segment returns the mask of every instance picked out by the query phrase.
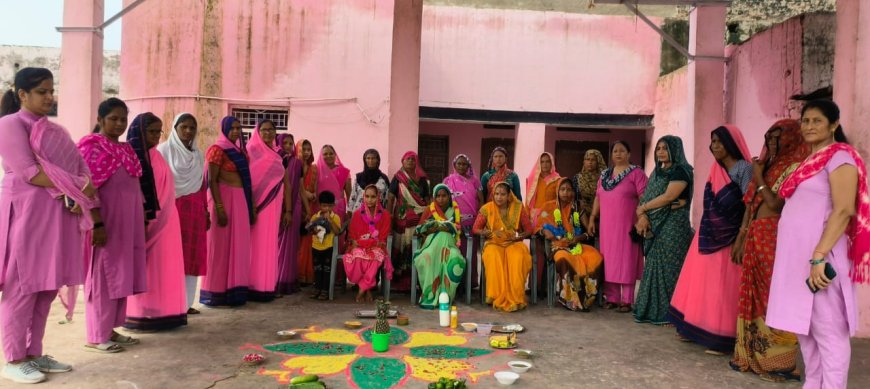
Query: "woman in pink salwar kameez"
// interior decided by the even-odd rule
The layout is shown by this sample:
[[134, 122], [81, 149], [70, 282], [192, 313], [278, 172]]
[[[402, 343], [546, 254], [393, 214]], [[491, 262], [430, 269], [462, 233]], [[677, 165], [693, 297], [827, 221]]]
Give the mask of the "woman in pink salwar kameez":
[[250, 164], [253, 199], [257, 209], [258, 222], [251, 228], [251, 258], [248, 299], [252, 301], [267, 302], [274, 299], [278, 276], [278, 247], [279, 225], [290, 225], [292, 208], [289, 178], [285, 173], [282, 159], [275, 144], [276, 136], [276, 128], [271, 120], [263, 120], [254, 128], [250, 141], [247, 145], [247, 151], [250, 158]]
[[344, 265], [348, 279], [359, 287], [359, 291], [355, 299], [356, 302], [372, 302], [371, 289], [377, 286], [377, 274], [381, 266], [385, 266], [387, 280], [392, 278], [392, 265], [386, 249], [386, 243], [391, 231], [391, 217], [383, 208], [379, 200], [381, 198], [377, 185], [371, 184], [364, 188], [363, 203], [357, 211], [353, 213], [349, 226], [348, 233], [350, 248], [343, 258]]
[[643, 273], [643, 266], [641, 244], [629, 239], [629, 231], [633, 230], [638, 218], [634, 212], [647, 185], [648, 179], [643, 170], [629, 162], [630, 150], [628, 144], [622, 141], [615, 141], [611, 147], [611, 161], [614, 165], [603, 171], [599, 180], [588, 228], [594, 235], [596, 231], [596, 220], [600, 220], [600, 250], [604, 260], [604, 285], [603, 292], [607, 302], [605, 307], [609, 309], [616, 308], [619, 313], [631, 313], [636, 283]]
[[[855, 148], [849, 145], [839, 121], [840, 111], [834, 102], [817, 100], [806, 103], [802, 113], [801, 132], [812, 153], [781, 185], [779, 194], [786, 200], [778, 226], [777, 243], [766, 320], [768, 326], [797, 334], [805, 369], [804, 388], [846, 388], [851, 354], [850, 336], [854, 336], [858, 326], [858, 312], [855, 284], [870, 284], [870, 193], [867, 182], [866, 164]], [[832, 277], [826, 266], [837, 273]]]
[[178, 212], [175, 206], [175, 185], [172, 172], [164, 158], [155, 147], [159, 142], [162, 131], [162, 121], [149, 112], [137, 116], [132, 122], [127, 135], [128, 142], [136, 152], [144, 170], [151, 170], [153, 179], [141, 183], [145, 197], [155, 196], [159, 206], [154, 219], [150, 220], [146, 228], [146, 273], [147, 288], [146, 292], [127, 298], [127, 316], [124, 328], [147, 331], [166, 330], [187, 324], [187, 306], [185, 296], [184, 267], [180, 222]]
[[292, 220], [288, 226], [281, 225], [279, 229], [278, 248], [278, 270], [276, 292], [279, 296], [294, 293], [299, 290], [298, 278], [298, 256], [301, 239], [300, 232], [304, 211], [300, 201], [300, 195], [302, 168], [302, 161], [298, 157], [293, 135], [289, 134], [280, 134], [277, 138], [277, 143], [280, 148], [279, 153], [281, 155], [286, 174], [290, 187], [290, 208]]
[[[78, 147], [92, 174], [93, 184], [97, 187], [102, 204], [100, 210], [108, 238], [103, 246], [86, 246], [85, 255], [88, 270], [85, 285], [87, 343], [84, 348], [88, 351], [108, 353], [123, 351], [123, 346], [137, 344], [139, 340], [119, 334], [113, 329], [124, 324], [126, 317], [127, 297], [146, 291], [146, 260], [145, 233], [146, 213], [153, 218], [158, 206], [155, 201], [145, 202], [139, 178], [143, 176], [143, 169], [135, 152], [129, 144], [120, 142], [119, 138], [126, 130], [128, 108], [120, 99], [110, 98], [99, 105], [97, 132], [81, 139]], [[146, 207], [143, 213], [143, 203]]]
[[187, 314], [200, 314], [199, 310], [193, 308], [199, 277], [206, 275], [207, 245], [207, 233], [210, 223], [207, 201], [207, 184], [204, 178], [205, 156], [195, 143], [198, 130], [198, 125], [194, 115], [184, 112], [175, 117], [168, 139], [156, 147], [166, 161], [171, 171], [175, 186], [175, 204], [181, 224], [181, 238], [183, 250]]
[[202, 282], [200, 294], [200, 303], [209, 306], [236, 306], [245, 304], [247, 300], [249, 280], [251, 228], [256, 222], [256, 212], [253, 200], [250, 171], [247, 155], [244, 150], [240, 120], [232, 116], [227, 116], [221, 120], [221, 132], [217, 141], [206, 151], [206, 159], [208, 163], [209, 202], [213, 224], [207, 234], [208, 252], [207, 267], [208, 271]]
[[[83, 242], [80, 228], [92, 229], [91, 219], [72, 213], [80, 209], [95, 216], [93, 220], [99, 220], [99, 203], [90, 180], [90, 173], [66, 130], [46, 118], [53, 105], [53, 76], [47, 68], [24, 68], [15, 75], [14, 91], [6, 91], [0, 103], [0, 130], [3, 134], [0, 151], [4, 173], [0, 187], [0, 252], [3, 256], [0, 265], [0, 331], [6, 364], [1, 371], [3, 377], [19, 383], [37, 383], [46, 379], [44, 373], [68, 372], [72, 367], [43, 354], [43, 341], [50, 306], [61, 286], [68, 285], [76, 287], [83, 282], [84, 273], [80, 256], [68, 254], [80, 252]], [[65, 197], [75, 201], [78, 209], [65, 208]]]

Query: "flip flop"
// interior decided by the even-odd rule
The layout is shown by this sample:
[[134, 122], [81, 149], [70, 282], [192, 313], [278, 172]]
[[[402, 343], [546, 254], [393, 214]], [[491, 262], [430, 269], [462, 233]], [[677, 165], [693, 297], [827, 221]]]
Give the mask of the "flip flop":
[[84, 347], [85, 351], [99, 353], [108, 354], [121, 352], [125, 350], [120, 344], [114, 343], [110, 341], [105, 343], [93, 345], [91, 344], [85, 344]]
[[135, 345], [140, 343], [139, 339], [128, 336], [123, 335], [116, 332], [114, 332], [110, 339], [111, 342], [121, 345]]

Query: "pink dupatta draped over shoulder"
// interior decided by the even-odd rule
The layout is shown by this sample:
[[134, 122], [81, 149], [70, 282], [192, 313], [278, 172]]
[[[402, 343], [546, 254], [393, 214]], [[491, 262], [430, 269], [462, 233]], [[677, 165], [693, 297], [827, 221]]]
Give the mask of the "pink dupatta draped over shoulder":
[[[335, 196], [335, 211], [343, 221], [346, 216], [347, 201], [345, 197], [344, 188], [350, 173], [349, 169], [344, 166], [334, 148], [330, 145], [324, 145], [321, 151], [317, 164], [318, 168], [318, 191], [331, 191]], [[328, 166], [323, 158], [323, 149], [327, 147], [332, 148], [335, 153], [335, 160], [333, 169]]]
[[252, 183], [252, 191], [254, 203], [259, 213], [273, 201], [282, 187], [284, 175], [284, 170], [282, 158], [278, 153], [278, 148], [274, 145], [267, 145], [262, 139], [259, 134], [260, 123], [253, 129], [250, 141], [246, 146], [250, 162], [250, 167]]
[[282, 159], [274, 142], [267, 145], [258, 132], [264, 122], [260, 122], [254, 129], [247, 149], [250, 160], [250, 166], [253, 198], [258, 212], [258, 220], [251, 230], [251, 254], [249, 280], [249, 293], [248, 298], [253, 301], [270, 301], [274, 298], [278, 275], [278, 243], [279, 227], [281, 220], [283, 201], [285, 171]]
[[[454, 158], [453, 165], [453, 173], [444, 179], [443, 182], [450, 189], [452, 197], [457, 204], [461, 212], [461, 226], [469, 228], [472, 226], [481, 205], [478, 201], [478, 192], [482, 192], [482, 186], [474, 171], [470, 158], [464, 154], [459, 154]], [[460, 158], [465, 158], [469, 164], [468, 170], [465, 175], [459, 174], [455, 167], [456, 163]]]

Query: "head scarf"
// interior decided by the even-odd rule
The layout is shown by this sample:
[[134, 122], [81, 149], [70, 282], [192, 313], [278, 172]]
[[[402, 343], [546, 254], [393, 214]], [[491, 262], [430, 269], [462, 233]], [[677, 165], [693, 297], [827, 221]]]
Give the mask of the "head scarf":
[[[363, 155], [363, 171], [356, 174], [356, 184], [362, 188], [365, 188], [370, 185], [376, 185], [379, 180], [382, 179], [389, 184], [389, 178], [380, 169], [381, 158], [379, 152], [375, 149], [367, 149]], [[369, 154], [374, 154], [378, 160], [378, 165], [374, 168], [369, 168], [365, 160]]]
[[508, 167], [508, 163], [507, 159], [508, 155], [507, 151], [503, 146], [498, 146], [493, 149], [488, 160], [487, 167], [490, 172], [495, 172], [495, 168], [493, 160], [493, 157], [496, 152], [502, 152], [505, 156], [505, 164], [501, 167], [500, 171], [507, 171], [506, 175], [512, 171]]
[[176, 129], [182, 116], [191, 114], [183, 112], [174, 117], [168, 140], [158, 145], [157, 149], [163, 156], [166, 160], [173, 174], [176, 194], [176, 198], [182, 197], [197, 192], [203, 188], [204, 182], [205, 157], [202, 151], [197, 147], [195, 138], [191, 140], [191, 148], [189, 149], [181, 140]]
[[[742, 133], [739, 128], [733, 125], [727, 124], [717, 128], [711, 132], [711, 136], [716, 134], [723, 146], [730, 156], [737, 160], [746, 160], [750, 154]], [[724, 186], [732, 181], [723, 163], [717, 161], [712, 167], [707, 181], [712, 184], [712, 190], [714, 194], [718, 193]]]
[[453, 174], [461, 175], [456, 169], [456, 165], [460, 158], [465, 158], [469, 166], [464, 177], [469, 178], [476, 177], [472, 162], [470, 158], [465, 154], [459, 154], [452, 160]]
[[423, 169], [419, 160], [417, 152], [412, 151], [408, 151], [402, 156], [401, 160], [402, 164], [399, 170], [400, 172], [404, 170], [404, 161], [409, 158], [413, 158], [415, 161], [415, 170], [416, 180], [421, 180], [419, 179], [427, 178], [427, 175]]
[[[761, 195], [756, 198], [756, 190], [758, 186], [767, 183], [775, 193], [778, 189], [777, 181], [784, 175], [790, 174], [809, 154], [809, 147], [805, 142], [800, 130], [800, 123], [793, 119], [782, 119], [772, 125], [765, 135], [765, 141], [759, 159], [765, 163], [764, 175], [765, 183], [758, 183], [753, 179], [744, 197], [745, 202], [755, 208], [763, 202]], [[775, 155], [771, 155], [767, 145], [767, 140], [770, 134], [779, 129], [780, 135], [778, 140], [777, 151]], [[753, 209], [753, 216], [756, 209]]]
[[215, 144], [223, 150], [236, 167], [241, 179], [244, 192], [248, 206], [249, 220], [254, 222], [254, 209], [251, 177], [249, 164], [244, 146], [244, 138], [241, 134], [236, 142], [230, 141], [228, 136], [232, 129], [232, 124], [239, 120], [233, 116], [226, 116], [221, 121], [221, 132]]
[[157, 210], [160, 210], [153, 170], [148, 148], [146, 144], [146, 135], [145, 118], [149, 116], [157, 118], [153, 113], [147, 112], [136, 116], [130, 125], [127, 131], [127, 141], [134, 150], [140, 161], [142, 168], [142, 175], [139, 177], [140, 185], [144, 198], [144, 207], [146, 220], [152, 220], [156, 219]]
[[[346, 217], [345, 213], [346, 207], [346, 200], [343, 192], [345, 183], [349, 177], [350, 171], [342, 163], [334, 147], [329, 144], [322, 146], [317, 165], [318, 165], [318, 192], [329, 191], [335, 195], [336, 203], [336, 212], [343, 221]], [[328, 147], [331, 148], [335, 154], [335, 158], [334, 167], [330, 168], [325, 161], [323, 157], [323, 150]]]
[[[302, 161], [305, 166], [311, 165], [314, 161], [313, 147], [310, 142], [306, 139], [300, 139], [296, 144], [296, 148], [295, 153], [296, 157]], [[312, 147], [312, 154], [305, 160], [303, 160], [303, 147], [306, 142]]]
[[693, 168], [687, 161], [683, 144], [681, 138], [671, 135], [667, 135], [660, 138], [655, 144], [664, 143], [666, 146], [671, 166], [667, 168], [662, 167], [657, 161], [655, 168], [645, 191], [641, 198], [642, 203], [648, 202], [664, 193], [671, 179], [671, 175], [678, 171], [683, 171], [688, 180], [687, 185], [689, 189], [686, 208], [691, 205], [694, 174]]
[[591, 212], [592, 203], [596, 193], [598, 181], [602, 173], [607, 167], [607, 165], [601, 152], [594, 149], [588, 149], [584, 155], [584, 160], [590, 156], [596, 157], [596, 168], [592, 170], [586, 170], [584, 162], [584, 166], [579, 173], [574, 176], [573, 183], [575, 187], [575, 193], [582, 208], [587, 212]]
[[535, 204], [536, 200], [538, 182], [543, 178], [540, 177], [541, 171], [541, 158], [545, 155], [549, 157], [551, 162], [551, 169], [549, 174], [542, 179], [547, 183], [560, 178], [559, 174], [556, 170], [555, 160], [552, 154], [548, 152], [545, 152], [540, 155], [526, 180], [527, 201], [527, 205], [532, 208]]
[[[455, 239], [458, 247], [461, 243], [460, 239], [462, 231], [459, 227], [461, 220], [461, 212], [459, 206], [453, 198], [450, 188], [446, 185], [442, 183], [435, 185], [432, 192], [432, 201], [429, 206], [429, 211], [434, 219], [439, 222], [450, 222], [454, 224], [455, 235]], [[442, 209], [437, 203], [435, 199], [437, 194], [440, 190], [446, 191], [448, 196], [448, 208]]]
[[257, 124], [252, 133], [250, 141], [247, 146], [247, 150], [250, 158], [250, 169], [252, 180], [252, 193], [258, 211], [261, 211], [275, 199], [283, 186], [284, 171], [284, 167], [282, 159], [278, 152], [279, 148], [274, 144], [266, 144], [259, 133], [259, 129], [266, 120], [262, 120]]
[[293, 135], [288, 133], [283, 133], [277, 135], [276, 141], [278, 149], [278, 154], [282, 157], [285, 168], [287, 167], [290, 158], [295, 158], [297, 154], [297, 151], [295, 143], [291, 143], [291, 150], [289, 153], [283, 149], [283, 143], [285, 139], [290, 138], [292, 142], [294, 139]]

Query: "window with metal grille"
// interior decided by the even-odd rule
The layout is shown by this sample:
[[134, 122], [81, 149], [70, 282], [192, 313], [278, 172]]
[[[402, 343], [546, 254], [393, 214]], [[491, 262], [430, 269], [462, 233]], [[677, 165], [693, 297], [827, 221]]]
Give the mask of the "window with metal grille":
[[278, 132], [287, 131], [288, 127], [288, 120], [289, 112], [287, 108], [281, 107], [256, 108], [246, 107], [234, 107], [230, 110], [232, 115], [239, 119], [243, 129], [248, 130], [252, 129], [262, 120], [268, 119], [272, 121]]

